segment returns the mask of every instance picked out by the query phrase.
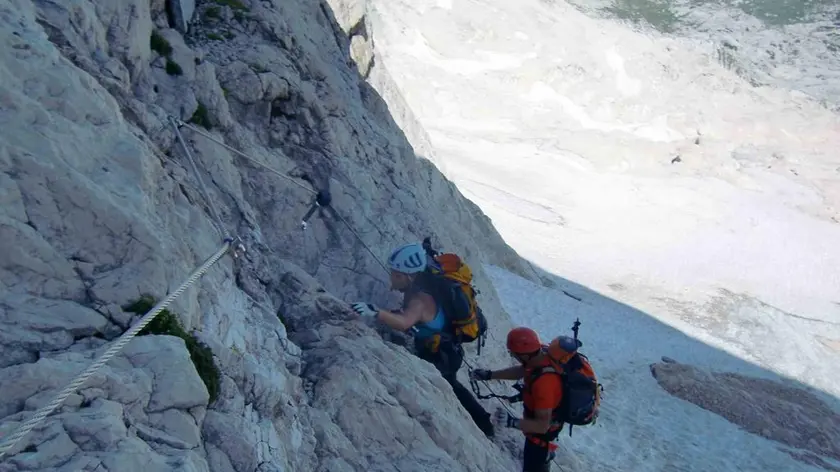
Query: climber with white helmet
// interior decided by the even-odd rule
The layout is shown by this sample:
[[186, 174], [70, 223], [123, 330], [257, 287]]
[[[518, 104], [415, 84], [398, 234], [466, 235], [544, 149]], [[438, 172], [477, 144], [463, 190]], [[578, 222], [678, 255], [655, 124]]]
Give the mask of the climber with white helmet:
[[493, 437], [494, 429], [490, 414], [483, 408], [470, 391], [457, 380], [456, 375], [463, 362], [463, 349], [453, 338], [448, 328], [447, 317], [442, 304], [436, 300], [430, 287], [433, 283], [433, 275], [426, 269], [436, 264], [421, 244], [405, 244], [395, 250], [388, 259], [391, 289], [403, 292], [404, 296], [401, 312], [397, 312], [381, 309], [367, 303], [354, 303], [351, 308], [362, 317], [369, 317], [399, 331], [407, 331], [414, 328], [415, 350], [418, 357], [432, 363], [452, 387], [457, 397], [479, 428], [489, 437]]

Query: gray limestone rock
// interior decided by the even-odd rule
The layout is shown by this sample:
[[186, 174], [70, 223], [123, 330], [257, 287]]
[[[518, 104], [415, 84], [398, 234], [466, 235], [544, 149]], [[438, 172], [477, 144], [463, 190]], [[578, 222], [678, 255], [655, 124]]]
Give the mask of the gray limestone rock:
[[[183, 339], [169, 335], [139, 335], [93, 375], [0, 463], [0, 471], [230, 471], [307, 470], [318, 471], [399, 470], [503, 471], [516, 467], [507, 452], [481, 435], [437, 371], [356, 318], [346, 303], [361, 300], [392, 307], [398, 302], [379, 263], [397, 245], [430, 235], [471, 262], [493, 330], [504, 330], [509, 322], [480, 264], [487, 261], [528, 275], [530, 269], [504, 243], [485, 216], [408, 143], [420, 134], [414, 125], [399, 127], [408, 117], [376, 64], [372, 37], [364, 31], [366, 2], [331, 2], [333, 7], [305, 1], [269, 2], [246, 0], [220, 23], [193, 19], [195, 2], [129, 0], [117, 2], [9, 0], [0, 11], [0, 105], [0, 236], [11, 249], [0, 253], [0, 436], [9, 434], [102, 354], [138, 317], [121, 308], [145, 293], [163, 299], [222, 244], [215, 214], [228, 234], [239, 236], [248, 251], [241, 258], [223, 257], [170, 305], [188, 335], [209, 346], [221, 374], [218, 399], [213, 403]], [[198, 166], [200, 183], [167, 118], [172, 115], [248, 155], [244, 157], [185, 127], [179, 128]], [[317, 190], [330, 190], [332, 205], [314, 212], [304, 233], [299, 225]], [[164, 57], [150, 49], [153, 28], [172, 47]], [[232, 31], [223, 42], [207, 38], [222, 27]], [[488, 346], [482, 355], [505, 357], [501, 348]], [[168, 26], [167, 7], [176, 25]]]
[[153, 380], [153, 390], [146, 410], [149, 414], [174, 408], [187, 409], [201, 405], [206, 405], [208, 398], [207, 388], [199, 377], [182, 340], [174, 336], [158, 335], [148, 335], [136, 338], [124, 349], [123, 353], [135, 368], [141, 368], [150, 372]]

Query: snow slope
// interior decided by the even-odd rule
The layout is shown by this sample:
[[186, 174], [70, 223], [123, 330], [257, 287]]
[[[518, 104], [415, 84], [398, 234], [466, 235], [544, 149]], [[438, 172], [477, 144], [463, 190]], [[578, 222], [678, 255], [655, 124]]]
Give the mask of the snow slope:
[[690, 38], [708, 47], [727, 68], [736, 71], [752, 83], [787, 88], [809, 94], [829, 108], [840, 111], [840, 29], [840, 3], [833, 0], [571, 0], [579, 9], [597, 16], [605, 15], [632, 21], [640, 28], [652, 28]]
[[[597, 463], [592, 470], [808, 470], [770, 442], [746, 433], [717, 416], [669, 396], [657, 386], [647, 366], [667, 354], [685, 363], [770, 377], [788, 377], [840, 397], [840, 173], [840, 118], [817, 101], [795, 90], [754, 86], [721, 64], [706, 44], [697, 40], [636, 31], [609, 20], [591, 18], [563, 2], [476, 0], [431, 1], [381, 0], [369, 14], [378, 60], [388, 68], [415, 116], [427, 130], [437, 166], [486, 212], [508, 243], [537, 266], [565, 278], [570, 294], [588, 287], [606, 296], [582, 305], [560, 292], [533, 287], [497, 273], [497, 281], [508, 310], [547, 336], [567, 330], [575, 316], [587, 317], [592, 350], [605, 365], [612, 388], [609, 427], [586, 434], [572, 446]], [[818, 90], [812, 77], [807, 90]]]
[[[505, 234], [528, 233], [526, 240], [516, 239], [525, 255], [588, 285], [620, 283], [630, 289], [665, 288], [674, 293], [717, 285], [752, 293], [787, 311], [804, 311], [810, 317], [840, 320], [838, 264], [840, 257], [835, 241], [840, 240], [840, 170], [836, 149], [840, 148], [840, 121], [836, 115], [790, 93], [769, 89], [755, 89], [691, 48], [691, 43], [645, 36], [601, 20], [592, 20], [572, 8], [529, 1], [513, 4], [467, 0], [452, 3], [452, 9], [435, 7], [433, 2], [377, 2], [377, 48], [413, 110], [427, 128], [445, 172], [486, 210]], [[528, 210], [498, 204], [503, 194], [506, 202], [523, 198]], [[683, 162], [670, 164], [678, 154]]]
[[[681, 40], [643, 35], [604, 20], [591, 19], [566, 4], [525, 1], [514, 4], [468, 0], [447, 3], [394, 1], [377, 3], [372, 19], [380, 60], [386, 63], [415, 114], [428, 130], [443, 171], [488, 214], [510, 244], [541, 267], [675, 321], [688, 309], [713, 301], [722, 288], [814, 322], [788, 315], [786, 323], [804, 332], [821, 333], [836, 341], [840, 312], [840, 212], [840, 119], [817, 104], [788, 91], [754, 88]], [[821, 388], [840, 394], [837, 382], [823, 375], [808, 380]], [[820, 356], [837, 355], [825, 347]], [[726, 334], [709, 329], [713, 338]], [[746, 346], [738, 354], [761, 346]]]

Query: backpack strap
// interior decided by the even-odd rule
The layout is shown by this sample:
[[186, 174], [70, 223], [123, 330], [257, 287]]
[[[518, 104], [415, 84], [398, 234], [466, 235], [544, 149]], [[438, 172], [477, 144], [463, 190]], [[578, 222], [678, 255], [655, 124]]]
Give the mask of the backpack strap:
[[419, 293], [425, 293], [429, 295], [434, 299], [436, 304], [440, 304], [440, 287], [438, 281], [434, 279], [434, 275], [429, 272], [421, 272], [415, 279], [411, 286], [404, 295], [404, 307], [415, 296]]
[[453, 304], [449, 291], [453, 289], [456, 282], [450, 281], [441, 274], [435, 274], [429, 271], [425, 271], [417, 275], [414, 283], [406, 295], [405, 300], [418, 292], [424, 292], [430, 295], [438, 306], [443, 312], [446, 319], [445, 331], [451, 334], [455, 331], [450, 314], [455, 310]]
[[441, 286], [441, 282], [446, 282], [436, 275], [429, 272], [421, 272], [417, 277], [412, 285], [407, 291], [404, 296], [403, 303], [403, 310], [407, 305], [411, 299], [419, 293], [425, 293], [433, 298], [438, 308], [443, 310], [444, 320], [444, 328], [434, 336], [439, 337], [438, 346], [445, 343], [452, 343], [457, 344], [455, 337], [452, 333], [452, 325], [449, 314], [451, 309], [447, 303], [447, 297], [442, 296], [441, 292], [445, 287]]

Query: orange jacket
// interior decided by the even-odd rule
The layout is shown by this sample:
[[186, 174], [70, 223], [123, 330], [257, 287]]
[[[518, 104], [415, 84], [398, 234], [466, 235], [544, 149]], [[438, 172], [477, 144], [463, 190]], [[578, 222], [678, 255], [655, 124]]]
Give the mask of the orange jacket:
[[524, 413], [524, 417], [529, 418], [534, 418], [534, 410], [545, 409], [549, 409], [553, 410], [560, 406], [563, 394], [562, 387], [562, 382], [560, 376], [547, 373], [536, 376], [538, 370], [545, 367], [551, 367], [550, 361], [545, 358], [533, 366], [528, 366], [525, 371], [523, 395]]

